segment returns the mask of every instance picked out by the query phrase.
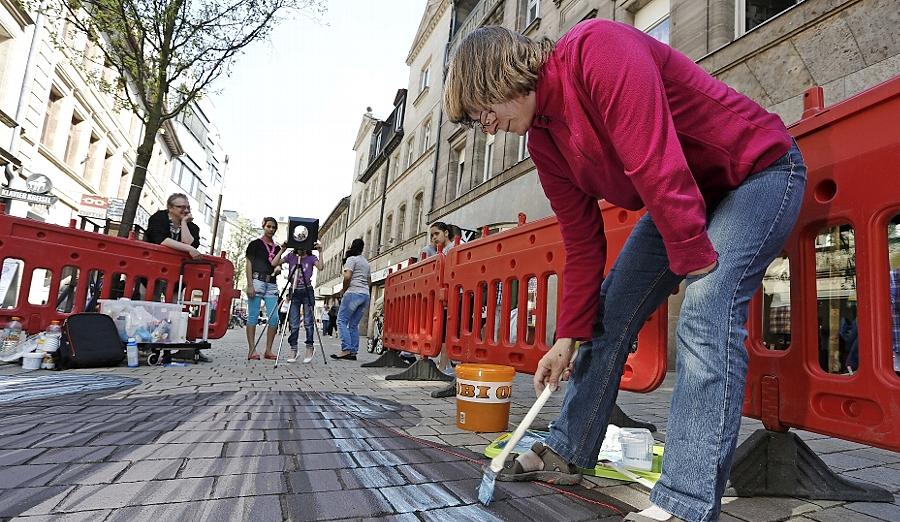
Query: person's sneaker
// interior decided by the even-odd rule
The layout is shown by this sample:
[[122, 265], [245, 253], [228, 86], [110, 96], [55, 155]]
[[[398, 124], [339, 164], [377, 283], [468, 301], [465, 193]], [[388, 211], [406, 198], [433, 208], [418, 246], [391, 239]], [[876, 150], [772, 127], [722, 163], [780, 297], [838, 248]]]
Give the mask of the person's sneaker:
[[305, 365], [311, 362], [313, 358], [315, 351], [314, 345], [307, 345], [306, 348], [306, 354], [302, 361]]
[[296, 362], [297, 358], [297, 351], [296, 347], [291, 347], [291, 353], [287, 360], [288, 363], [292, 363]]

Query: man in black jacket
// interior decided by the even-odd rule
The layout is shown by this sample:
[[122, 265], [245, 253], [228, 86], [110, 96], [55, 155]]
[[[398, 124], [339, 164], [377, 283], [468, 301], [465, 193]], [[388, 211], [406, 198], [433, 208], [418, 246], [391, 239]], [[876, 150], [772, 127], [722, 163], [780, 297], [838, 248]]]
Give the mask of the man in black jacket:
[[148, 219], [148, 225], [145, 235], [145, 241], [166, 246], [186, 253], [196, 260], [202, 254], [197, 250], [200, 246], [199, 227], [194, 223], [189, 202], [186, 195], [180, 193], [176, 193], [169, 196], [167, 200], [167, 209], [156, 212]]

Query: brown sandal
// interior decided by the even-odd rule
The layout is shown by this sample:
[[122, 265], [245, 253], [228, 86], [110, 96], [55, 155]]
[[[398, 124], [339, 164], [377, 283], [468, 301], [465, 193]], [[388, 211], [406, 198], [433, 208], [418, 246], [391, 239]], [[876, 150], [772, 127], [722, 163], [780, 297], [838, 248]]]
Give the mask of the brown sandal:
[[511, 455], [498, 475], [496, 480], [513, 482], [524, 481], [540, 481], [560, 485], [572, 485], [577, 484], [582, 480], [582, 476], [577, 467], [568, 463], [551, 449], [540, 442], [536, 442], [530, 449], [540, 456], [544, 464], [544, 470], [525, 472], [520, 464], [516, 459], [516, 455]]

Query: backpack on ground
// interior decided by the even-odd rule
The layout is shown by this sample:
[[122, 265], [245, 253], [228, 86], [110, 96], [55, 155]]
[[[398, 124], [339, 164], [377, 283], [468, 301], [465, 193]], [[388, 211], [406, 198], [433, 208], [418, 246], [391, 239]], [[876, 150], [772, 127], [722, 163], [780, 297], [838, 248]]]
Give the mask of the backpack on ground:
[[114, 321], [108, 315], [97, 313], [79, 313], [69, 316], [64, 322], [58, 355], [57, 367], [61, 369], [78, 368], [111, 367], [120, 365], [125, 358], [125, 347], [121, 340]]

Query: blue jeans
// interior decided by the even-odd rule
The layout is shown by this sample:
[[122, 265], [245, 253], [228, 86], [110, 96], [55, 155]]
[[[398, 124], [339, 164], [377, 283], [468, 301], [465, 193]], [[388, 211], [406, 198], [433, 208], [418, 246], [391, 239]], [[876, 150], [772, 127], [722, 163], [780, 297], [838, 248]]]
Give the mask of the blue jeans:
[[[686, 278], [686, 288], [678, 322], [675, 344], [677, 348], [676, 379], [669, 415], [662, 475], [651, 494], [651, 502], [687, 521], [709, 521], [719, 519], [721, 497], [728, 479], [741, 419], [748, 356], [744, 345], [749, 304], [769, 264], [778, 255], [797, 219], [806, 182], [806, 170], [797, 145], [767, 169], [749, 177], [709, 210], [708, 234], [719, 255], [717, 266], [710, 273]], [[683, 278], [671, 273], [661, 236], [648, 213], [636, 225], [601, 288], [600, 335], [579, 348], [574, 370], [568, 385], [559, 419], [552, 426], [547, 444], [562, 457], [580, 467], [595, 467], [628, 352], [646, 318], [664, 301]]]
[[254, 279], [251, 283], [255, 292], [255, 296], [248, 299], [248, 317], [247, 324], [253, 326], [257, 325], [262, 301], [265, 301], [267, 317], [267, 327], [277, 329], [279, 322], [279, 316], [277, 312], [278, 304], [278, 288], [276, 282], [268, 283]]
[[370, 298], [368, 294], [356, 293], [346, 293], [342, 299], [337, 318], [338, 328], [342, 350], [356, 354], [359, 348], [359, 324], [368, 305]]
[[306, 338], [306, 345], [311, 347], [314, 343], [314, 297], [313, 288], [304, 288], [294, 289], [291, 296], [291, 301], [289, 315], [290, 334], [288, 340], [289, 345], [296, 350], [299, 335], [300, 317], [300, 309], [303, 308], [304, 323]]

